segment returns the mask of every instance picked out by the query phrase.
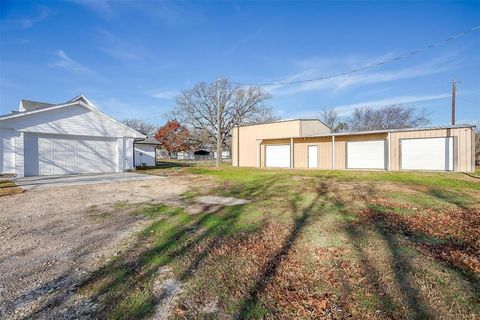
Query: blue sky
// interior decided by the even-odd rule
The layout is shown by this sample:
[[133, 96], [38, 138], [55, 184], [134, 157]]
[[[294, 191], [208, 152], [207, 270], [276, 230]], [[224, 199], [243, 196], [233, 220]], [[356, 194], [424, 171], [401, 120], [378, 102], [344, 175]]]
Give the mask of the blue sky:
[[[271, 82], [306, 79], [349, 70], [396, 56], [444, 39], [480, 24], [480, 2], [218, 2], [164, 2], [88, 1], [12, 2], [0, 1], [0, 105], [2, 114], [17, 108], [20, 98], [49, 102], [62, 102], [82, 93], [98, 104], [101, 109], [117, 119], [136, 117], [158, 124], [164, 123], [162, 115], [174, 106], [174, 95], [200, 81], [212, 81], [221, 75], [240, 82]], [[451, 80], [455, 78], [462, 82], [458, 84], [457, 122], [480, 121], [480, 30], [435, 48], [400, 61], [343, 77], [298, 85], [265, 87], [273, 95], [269, 103], [282, 118], [313, 117], [324, 107], [338, 107], [343, 115], [348, 115], [355, 106], [378, 105], [396, 103], [428, 108], [433, 125], [450, 123]]]

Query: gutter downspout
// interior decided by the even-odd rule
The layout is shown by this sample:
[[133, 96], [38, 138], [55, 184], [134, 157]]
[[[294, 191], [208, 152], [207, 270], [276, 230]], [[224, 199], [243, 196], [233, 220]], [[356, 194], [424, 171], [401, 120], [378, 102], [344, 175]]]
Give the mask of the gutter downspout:
[[257, 156], [256, 167], [259, 168], [260, 168], [261, 164], [261, 144], [262, 140], [261, 139], [257, 139], [257, 150], [256, 154], [257, 152]]
[[294, 141], [292, 137], [290, 140], [290, 168], [294, 168]]
[[241, 127], [237, 126], [237, 167], [240, 167], [240, 156], [239, 158], [240, 148], [239, 140], [240, 136], [240, 128]]
[[336, 136], [332, 135], [332, 170], [335, 170], [335, 137]]
[[387, 135], [387, 171], [391, 171], [391, 132], [389, 131]]

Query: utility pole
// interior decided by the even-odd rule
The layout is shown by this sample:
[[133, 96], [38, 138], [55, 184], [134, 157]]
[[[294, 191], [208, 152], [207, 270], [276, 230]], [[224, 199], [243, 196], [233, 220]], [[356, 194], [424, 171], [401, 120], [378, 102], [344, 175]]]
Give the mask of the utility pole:
[[455, 117], [456, 109], [455, 111], [456, 105], [456, 80], [455, 78], [452, 82], [452, 106], [451, 123], [453, 127], [455, 124]]
[[217, 152], [216, 167], [220, 167], [222, 154], [221, 141], [221, 114], [222, 110], [220, 102], [220, 79], [218, 79], [217, 82], [217, 121], [216, 125], [217, 133]]

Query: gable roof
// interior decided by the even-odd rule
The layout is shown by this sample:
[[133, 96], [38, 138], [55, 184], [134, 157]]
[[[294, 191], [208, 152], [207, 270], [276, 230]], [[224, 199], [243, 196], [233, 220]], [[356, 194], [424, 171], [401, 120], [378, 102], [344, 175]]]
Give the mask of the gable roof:
[[38, 113], [50, 111], [75, 105], [79, 105], [89, 110], [98, 114], [104, 118], [114, 122], [118, 125], [122, 127], [132, 134], [135, 139], [144, 139], [145, 135], [131, 128], [111, 117], [102, 112], [89, 100], [83, 95], [80, 95], [62, 104], [52, 104], [40, 102], [31, 101], [27, 100], [21, 100], [20, 107], [24, 106], [23, 105], [23, 101], [27, 101], [26, 106], [34, 106], [30, 110], [24, 109], [24, 111], [14, 112], [10, 114], [2, 115], [0, 116], [0, 120], [5, 120], [13, 118], [21, 117]]
[[48, 108], [54, 106], [55, 104], [40, 102], [23, 99], [21, 99], [20, 102], [19, 108], [19, 112], [30, 111], [46, 108]]

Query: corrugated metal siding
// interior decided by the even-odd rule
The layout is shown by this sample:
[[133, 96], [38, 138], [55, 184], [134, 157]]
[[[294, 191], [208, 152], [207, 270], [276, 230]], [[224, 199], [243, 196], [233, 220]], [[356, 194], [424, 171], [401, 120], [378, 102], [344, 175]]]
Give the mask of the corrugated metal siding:
[[294, 139], [294, 162], [295, 168], [308, 168], [308, 146], [313, 145], [317, 146], [318, 154], [318, 169], [332, 169], [332, 143], [331, 138], [314, 138]]
[[320, 121], [316, 120], [301, 120], [301, 132], [300, 136], [305, 137], [316, 134], [329, 133], [331, 132], [330, 128], [329, 128]]
[[[238, 157], [240, 166], [246, 166], [255, 167], [257, 160], [257, 139], [272, 139], [293, 136], [300, 136], [300, 121], [296, 120], [289, 121], [267, 124], [257, 125], [253, 126], [239, 127], [240, 137], [239, 142], [239, 153], [236, 146], [237, 139], [232, 139], [232, 161]], [[233, 165], [237, 165], [236, 159]], [[235, 133], [234, 129], [233, 133]]]
[[238, 127], [234, 127], [232, 131], [232, 143], [231, 147], [232, 157], [232, 166], [238, 166], [238, 155], [237, 151], [238, 147], [238, 141], [237, 136], [238, 138], [238, 132], [239, 128]]
[[[395, 132], [391, 133], [390, 142], [390, 171], [400, 170], [400, 139], [411, 138], [419, 138], [446, 137], [450, 136], [454, 137], [454, 165], [455, 171], [468, 172], [474, 171], [474, 134], [472, 128], [451, 128], [449, 129], [438, 129]], [[314, 138], [294, 138], [294, 161], [293, 163], [295, 168], [308, 168], [308, 145], [318, 145], [318, 169], [332, 169], [332, 137], [316, 137]], [[374, 133], [376, 134], [344, 135], [335, 137], [335, 169], [346, 169], [346, 141], [388, 140], [388, 133]], [[264, 132], [256, 131], [251, 131], [247, 137], [251, 141], [251, 147], [249, 152], [242, 157], [242, 153], [240, 153], [240, 166], [256, 166], [256, 139], [261, 137]], [[290, 144], [290, 139], [276, 139], [274, 140], [263, 140], [261, 147], [261, 167], [265, 167], [264, 157], [266, 144]], [[241, 127], [240, 132], [240, 141], [242, 149], [242, 140], [244, 136]], [[237, 152], [233, 146], [232, 146], [233, 153]], [[255, 139], [255, 134], [259, 135]]]

